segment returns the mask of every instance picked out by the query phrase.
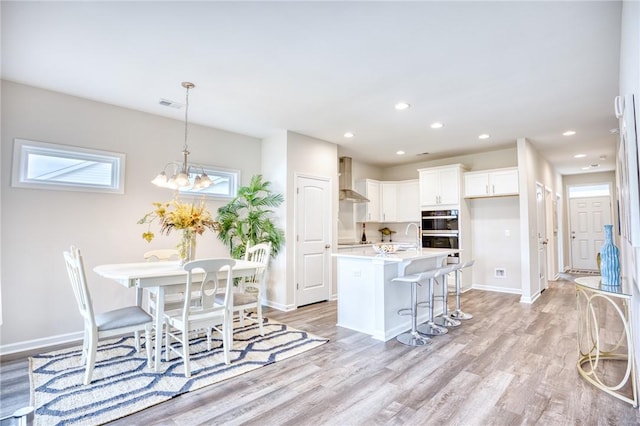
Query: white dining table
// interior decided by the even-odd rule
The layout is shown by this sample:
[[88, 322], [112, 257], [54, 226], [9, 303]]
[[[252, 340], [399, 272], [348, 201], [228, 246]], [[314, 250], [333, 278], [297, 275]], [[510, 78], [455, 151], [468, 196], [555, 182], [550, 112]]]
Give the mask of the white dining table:
[[[111, 279], [128, 288], [136, 288], [136, 304], [141, 307], [143, 290], [154, 292], [157, 296], [157, 304], [155, 316], [156, 338], [154, 361], [154, 368], [157, 373], [160, 368], [160, 361], [162, 345], [162, 337], [165, 295], [169, 293], [178, 292], [185, 286], [187, 273], [177, 260], [166, 262], [144, 262], [113, 264], [105, 264], [94, 267], [94, 272], [105, 278]], [[253, 275], [256, 269], [262, 267], [262, 263], [243, 260], [237, 260], [232, 269], [232, 277], [244, 277]], [[198, 274], [195, 274], [196, 280]]]

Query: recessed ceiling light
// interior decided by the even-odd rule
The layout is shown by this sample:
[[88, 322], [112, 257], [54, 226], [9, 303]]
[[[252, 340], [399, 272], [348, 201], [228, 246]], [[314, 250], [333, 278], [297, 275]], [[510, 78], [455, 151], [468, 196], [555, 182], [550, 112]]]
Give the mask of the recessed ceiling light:
[[480, 139], [487, 139], [491, 136], [488, 134], [482, 134], [477, 137]]
[[395, 104], [395, 109], [398, 110], [405, 110], [409, 108], [410, 106], [411, 105], [405, 102], [399, 102]]
[[591, 168], [588, 166], [580, 168], [583, 170], [588, 170]]
[[345, 138], [353, 138], [355, 136], [354, 133], [350, 132], [346, 132], [344, 135]]
[[586, 157], [586, 154], [577, 154], [573, 156], [575, 157], [573, 158], [582, 158]]
[[439, 122], [435, 122], [430, 125], [430, 127], [433, 129], [439, 129], [445, 126], [444, 125], [444, 124]]
[[564, 136], [571, 136], [576, 134], [576, 131], [572, 130], [568, 130], [563, 133]]
[[405, 151], [399, 150], [395, 153], [398, 155], [404, 155], [405, 153]]

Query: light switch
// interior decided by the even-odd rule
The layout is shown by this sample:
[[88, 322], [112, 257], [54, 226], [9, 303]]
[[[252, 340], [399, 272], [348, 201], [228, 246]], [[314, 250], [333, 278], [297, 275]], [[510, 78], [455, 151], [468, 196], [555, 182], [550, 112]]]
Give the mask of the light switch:
[[506, 229], [508, 230], [505, 230], [505, 237], [510, 237], [511, 233], [510, 234], [510, 230]]

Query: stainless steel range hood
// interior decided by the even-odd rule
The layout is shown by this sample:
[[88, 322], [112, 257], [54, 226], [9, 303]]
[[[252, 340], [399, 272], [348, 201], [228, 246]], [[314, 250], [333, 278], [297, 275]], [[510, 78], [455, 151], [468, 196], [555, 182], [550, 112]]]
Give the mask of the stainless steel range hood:
[[339, 162], [339, 201], [348, 201], [358, 203], [369, 202], [369, 199], [358, 193], [352, 189], [352, 157], [340, 157]]

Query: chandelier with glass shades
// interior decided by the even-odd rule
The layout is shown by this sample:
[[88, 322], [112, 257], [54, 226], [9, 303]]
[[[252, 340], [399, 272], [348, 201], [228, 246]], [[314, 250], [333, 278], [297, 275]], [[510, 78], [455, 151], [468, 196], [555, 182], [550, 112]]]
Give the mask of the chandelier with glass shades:
[[[188, 165], [188, 156], [189, 154], [187, 141], [188, 137], [188, 122], [189, 100], [189, 90], [196, 86], [190, 82], [182, 82], [182, 87], [186, 88], [185, 115], [184, 144], [182, 152], [183, 156], [183, 160], [182, 164], [175, 162], [168, 163], [162, 172], [157, 175], [151, 182], [155, 185], [164, 188], [175, 189], [191, 187], [194, 190], [203, 189], [208, 187], [213, 183], [207, 175], [201, 167], [202, 172], [200, 175], [196, 175], [192, 183], [189, 178], [190, 170], [197, 167]], [[174, 166], [174, 171], [170, 178], [167, 177], [166, 170], [168, 166]]]

